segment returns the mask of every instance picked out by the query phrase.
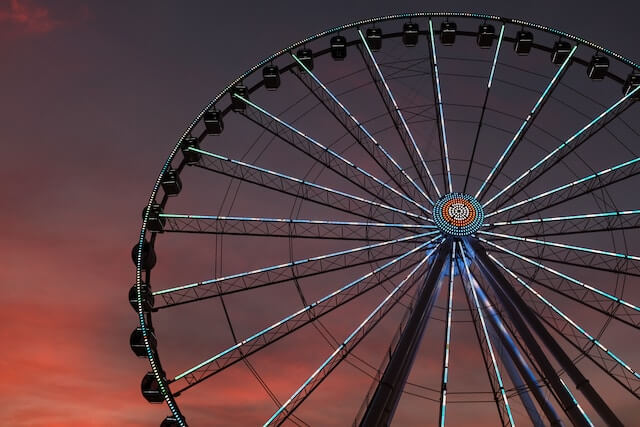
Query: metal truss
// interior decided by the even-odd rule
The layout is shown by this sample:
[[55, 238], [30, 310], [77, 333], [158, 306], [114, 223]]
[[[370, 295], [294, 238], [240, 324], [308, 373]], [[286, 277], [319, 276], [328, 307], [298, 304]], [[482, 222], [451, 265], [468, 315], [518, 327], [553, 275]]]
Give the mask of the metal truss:
[[[358, 48], [370, 74], [372, 80], [375, 84], [382, 100], [405, 148], [407, 153], [411, 159], [413, 167], [417, 172], [424, 189], [432, 200], [440, 197], [441, 193], [412, 134], [402, 113], [380, 69], [370, 48], [369, 48], [362, 32], [358, 30], [362, 43], [358, 44]], [[437, 196], [434, 197], [433, 192], [434, 190]]]
[[433, 225], [413, 224], [395, 224], [347, 221], [332, 221], [280, 218], [257, 218], [172, 214], [161, 214], [160, 217], [168, 219], [163, 231], [170, 232], [239, 235], [273, 237], [327, 239], [373, 241], [388, 241], [431, 230], [437, 227]]
[[355, 164], [330, 148], [325, 146], [281, 119], [275, 116], [256, 104], [236, 94], [240, 100], [253, 107], [244, 111], [243, 115], [256, 124], [296, 149], [304, 153], [330, 170], [339, 175], [379, 200], [406, 211], [417, 211], [429, 214], [431, 211], [416, 201]]
[[426, 242], [411, 250], [338, 289], [330, 294], [308, 305], [229, 348], [175, 376], [171, 383], [181, 383], [180, 392], [190, 388], [226, 368], [326, 314], [332, 311], [386, 281], [392, 279], [416, 264], [415, 257], [420, 255], [420, 250], [424, 250], [430, 242]]
[[484, 217], [488, 218], [496, 216], [497, 219], [504, 221], [510, 221], [530, 217], [535, 214], [549, 208], [569, 201], [597, 190], [640, 174], [640, 158], [635, 158], [602, 170], [536, 195], [493, 211]]
[[426, 217], [373, 201], [314, 183], [239, 161], [201, 150], [191, 149], [202, 155], [200, 162], [196, 165], [202, 168], [286, 194], [359, 216], [380, 222], [400, 223], [408, 217], [429, 221]]
[[540, 218], [526, 219], [511, 221], [502, 221], [489, 223], [485, 226], [492, 228], [497, 227], [497, 231], [517, 235], [523, 237], [560, 236], [576, 234], [593, 233], [640, 229], [640, 210], [629, 210], [625, 211], [615, 211]]
[[302, 70], [293, 68], [292, 72], [302, 83], [322, 104], [332, 115], [337, 121], [368, 154], [392, 181], [406, 194], [414, 200], [418, 200], [422, 197], [432, 204], [434, 203], [427, 194], [399, 164], [392, 156], [376, 139], [366, 128], [329, 89], [323, 82], [296, 57], [292, 55]]
[[501, 190], [484, 204], [485, 207], [495, 202], [499, 210], [502, 207], [518, 193], [547, 172], [551, 168], [584, 143], [614, 120], [634, 103], [634, 98], [635, 94], [640, 88], [638, 87], [620, 99], [561, 144], [524, 172], [517, 178]]
[[233, 293], [277, 284], [293, 280], [346, 269], [362, 265], [373, 264], [386, 261], [414, 248], [418, 245], [423, 245], [426, 237], [434, 233], [413, 236], [359, 247], [261, 268], [250, 271], [198, 282], [176, 286], [154, 292], [154, 295], [162, 297], [165, 304], [157, 306], [158, 309]]

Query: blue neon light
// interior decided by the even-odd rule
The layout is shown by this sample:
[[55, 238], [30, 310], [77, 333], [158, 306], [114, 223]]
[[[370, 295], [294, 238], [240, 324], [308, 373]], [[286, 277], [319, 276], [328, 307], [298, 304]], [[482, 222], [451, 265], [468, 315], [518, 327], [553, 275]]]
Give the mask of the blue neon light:
[[441, 196], [441, 193], [423, 157], [407, 124], [401, 111], [398, 106], [388, 85], [378, 65], [372, 52], [369, 47], [361, 30], [358, 30], [363, 45], [367, 51], [368, 55], [376, 69], [381, 81], [385, 87], [386, 91], [394, 106], [394, 109], [398, 115], [404, 128], [408, 135], [416, 152], [418, 155], [423, 167], [427, 173], [439, 197]]
[[449, 193], [453, 192], [452, 186], [451, 167], [450, 169], [449, 155], [446, 132], [442, 99], [439, 75], [434, 37], [432, 20], [430, 18], [429, 23], [430, 39], [432, 51], [434, 74], [436, 82], [437, 94], [437, 102], [439, 113], [444, 152], [445, 156], [447, 180]]
[[573, 55], [578, 46], [575, 45], [563, 63], [547, 86], [530, 112], [504, 151], [475, 195], [475, 198], [478, 198], [499, 166], [504, 160], [514, 144], [518, 141], [521, 134], [525, 128], [536, 115], [537, 109], [543, 102], [570, 62]]
[[426, 193], [407, 173], [385, 149], [377, 141], [370, 133], [351, 113], [338, 99], [315, 75], [312, 71], [307, 68], [305, 64], [292, 54], [294, 59], [305, 71], [334, 101], [343, 111], [361, 130], [369, 139], [393, 164], [409, 181], [418, 191], [421, 194], [433, 205], [434, 202], [431, 199]]
[[507, 191], [524, 178], [531, 172], [536, 169], [559, 151], [570, 144], [583, 133], [607, 115], [625, 101], [635, 94], [640, 89], [640, 85], [623, 97], [590, 122], [575, 134], [557, 147], [543, 158], [513, 181], [484, 204], [483, 207], [487, 206]]

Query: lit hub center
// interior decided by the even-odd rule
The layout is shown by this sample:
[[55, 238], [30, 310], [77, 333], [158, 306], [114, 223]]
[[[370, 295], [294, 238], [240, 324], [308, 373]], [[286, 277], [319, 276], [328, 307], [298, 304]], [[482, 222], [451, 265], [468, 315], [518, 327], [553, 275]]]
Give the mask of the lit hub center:
[[434, 204], [433, 215], [434, 221], [443, 233], [453, 236], [467, 236], [476, 232], [482, 225], [484, 218], [484, 214], [482, 206], [475, 198], [469, 195], [460, 193], [450, 193], [445, 195]]

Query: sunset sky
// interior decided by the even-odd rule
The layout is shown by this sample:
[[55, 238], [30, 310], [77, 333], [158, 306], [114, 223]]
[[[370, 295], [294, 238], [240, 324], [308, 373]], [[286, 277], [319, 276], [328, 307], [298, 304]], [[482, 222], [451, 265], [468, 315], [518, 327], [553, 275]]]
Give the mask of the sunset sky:
[[[595, 42], [639, 61], [638, 24], [640, 4], [618, 0], [605, 2], [509, 1], [365, 1], [259, 1], [117, 2], [57, 0], [0, 0], [0, 140], [3, 148], [0, 187], [2, 199], [0, 242], [0, 285], [4, 299], [0, 313], [0, 336], [3, 350], [0, 359], [0, 426], [156, 426], [169, 412], [166, 407], [148, 404], [140, 394], [140, 380], [148, 368], [148, 361], [134, 357], [127, 341], [138, 321], [125, 297], [136, 276], [129, 254], [141, 228], [140, 213], [147, 200], [161, 166], [185, 127], [213, 96], [239, 74], [278, 49], [315, 32], [358, 19], [399, 12], [434, 11], [474, 11], [524, 19], [557, 28]], [[222, 411], [242, 411], [239, 401], [248, 398], [241, 381], [253, 381], [244, 370], [223, 377], [218, 388], [226, 390], [218, 400]], [[279, 369], [273, 361], [288, 348], [276, 345], [262, 367]], [[289, 366], [300, 379], [315, 369], [302, 363]], [[455, 419], [463, 425], [472, 425], [473, 414], [459, 414]], [[194, 413], [209, 401], [203, 396], [193, 402]], [[239, 422], [255, 422], [245, 414], [238, 413]], [[304, 350], [313, 353], [313, 344]]]

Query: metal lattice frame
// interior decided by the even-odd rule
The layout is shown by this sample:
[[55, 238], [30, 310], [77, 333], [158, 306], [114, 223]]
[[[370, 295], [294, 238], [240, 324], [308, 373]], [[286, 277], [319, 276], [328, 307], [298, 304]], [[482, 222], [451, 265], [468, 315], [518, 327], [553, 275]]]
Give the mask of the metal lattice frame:
[[[444, 426], [452, 395], [449, 385], [450, 357], [455, 348], [454, 288], [460, 283], [501, 425], [516, 425], [511, 405], [516, 392], [533, 424], [541, 424], [539, 409], [552, 425], [567, 419], [574, 425], [591, 425], [590, 408], [610, 426], [622, 423], [578, 367], [584, 359], [636, 399], [640, 399], [640, 373], [605, 344], [605, 332], [612, 321], [640, 330], [640, 302], [624, 295], [624, 280], [640, 276], [640, 255], [629, 250], [630, 233], [640, 229], [638, 198], [619, 208], [618, 187], [634, 180], [640, 170], [640, 157], [617, 136], [621, 115], [631, 113], [640, 94], [640, 85], [617, 74], [621, 68], [611, 67], [604, 77], [626, 91], [609, 99], [577, 129], [565, 129], [560, 144], [549, 149], [535, 140], [544, 107], [557, 100], [571, 69], [590, 65], [584, 54], [595, 51], [637, 73], [640, 65], [612, 51], [564, 32], [519, 20], [472, 13], [410, 13], [363, 20], [318, 33], [271, 55], [235, 79], [198, 114], [172, 150], [156, 181], [144, 213], [140, 239], [133, 254], [137, 280], [130, 297], [140, 320], [134, 351], [148, 358], [152, 369], [142, 393], [151, 401], [165, 401], [172, 413], [162, 425], [187, 425], [175, 398], [238, 362], [244, 362], [278, 407], [264, 425], [306, 424], [295, 412], [343, 360], [370, 373], [374, 383], [353, 425], [370, 426], [390, 423], [403, 391], [441, 288], [446, 287], [442, 376], [434, 400], [439, 406], [438, 424]], [[217, 250], [225, 236], [290, 240], [290, 261], [150, 291], [151, 271], [155, 263], [154, 246], [161, 235], [213, 235]], [[519, 43], [510, 33], [524, 28], [570, 41], [570, 48], [536, 98], [489, 166], [479, 162], [486, 130], [510, 132], [488, 121], [488, 116], [500, 112], [489, 105], [496, 86], [508, 83], [500, 77], [506, 45]], [[464, 121], [451, 112], [462, 105], [449, 102], [442, 78], [448, 75], [438, 38], [445, 35], [435, 25], [444, 19], [472, 23], [457, 31], [459, 37], [477, 37], [473, 23], [496, 23], [484, 85], [478, 120], [474, 122], [469, 157], [463, 163], [451, 154], [457, 143], [449, 128]], [[164, 373], [152, 324], [154, 313], [211, 299], [220, 299], [235, 344], [184, 370]], [[170, 213], [169, 193], [160, 189], [173, 164], [178, 177], [189, 165], [202, 176], [226, 177], [231, 183], [222, 203], [236, 199], [242, 184], [294, 201], [289, 217], [264, 216], [256, 203], [250, 215]], [[379, 103], [403, 150], [390, 149], [384, 129], [371, 130], [344, 98], [309, 61], [329, 57], [333, 49], [323, 49], [305, 57], [295, 50], [345, 32], [353, 35], [344, 52], [357, 50], [363, 73], [376, 94], [370, 101]], [[312, 324], [333, 348], [329, 356], [288, 399], [280, 401], [251, 364], [250, 356]], [[295, 150], [314, 165], [305, 178], [243, 158], [235, 158], [204, 144], [211, 132], [202, 124], [206, 113], [218, 106], [218, 121], [235, 111], [243, 123]], [[335, 149], [318, 135], [311, 136], [279, 107], [252, 100], [266, 85], [256, 72], [276, 62], [281, 76], [288, 73], [342, 133], [367, 158], [353, 161], [348, 150]], [[237, 337], [223, 298], [230, 294], [247, 295], [257, 289], [279, 286], [294, 283], [303, 305], [285, 317], [245, 338]], [[413, 20], [424, 25], [417, 33], [424, 50], [424, 59], [396, 63], [382, 62], [366, 27]], [[397, 306], [407, 310], [382, 366], [377, 370], [355, 353], [364, 338]], [[335, 338], [323, 322], [324, 316], [374, 290], [383, 291], [385, 296], [345, 339]], [[427, 77], [432, 89], [432, 106], [408, 107], [394, 91], [393, 79]], [[469, 230], [446, 224], [439, 210], [452, 195], [468, 201], [482, 221]], [[605, 166], [592, 167], [581, 152], [604, 137], [612, 137], [627, 155]], [[308, 302], [298, 282], [315, 277], [350, 277], [325, 296]], [[296, 258], [291, 241], [352, 243], [345, 249]], [[590, 330], [563, 308], [563, 301], [607, 319], [599, 330]], [[440, 158], [427, 155], [427, 147], [415, 129], [420, 122], [433, 123]], [[527, 144], [545, 152], [537, 159], [514, 160]], [[323, 209], [324, 218], [300, 217], [302, 205]], [[323, 170], [331, 173], [339, 185], [319, 183]], [[610, 283], [589, 282], [590, 272], [606, 275]], [[574, 173], [573, 160], [587, 166], [591, 174]], [[583, 409], [572, 389], [580, 391], [591, 406]], [[533, 42], [532, 49], [551, 53], [555, 47]], [[401, 31], [378, 36], [383, 40], [404, 37]], [[555, 176], [560, 168], [568, 172], [562, 182]]]

